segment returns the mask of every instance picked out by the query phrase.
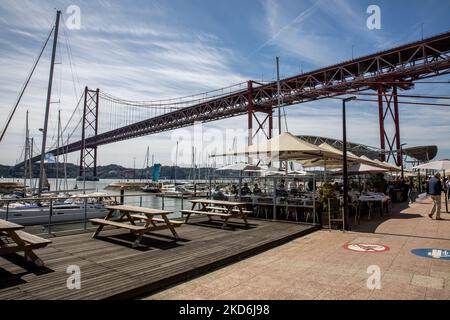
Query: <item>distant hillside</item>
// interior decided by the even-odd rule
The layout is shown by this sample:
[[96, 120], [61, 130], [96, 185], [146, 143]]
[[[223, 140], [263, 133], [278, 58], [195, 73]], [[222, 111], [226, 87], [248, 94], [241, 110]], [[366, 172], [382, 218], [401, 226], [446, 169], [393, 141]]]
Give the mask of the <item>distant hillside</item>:
[[[143, 179], [146, 177], [147, 173], [145, 169], [139, 169], [127, 168], [114, 164], [97, 167], [98, 177], [101, 179]], [[0, 165], [0, 177], [9, 178], [23, 178], [23, 174], [24, 172], [23, 167], [19, 168], [15, 168], [10, 166]], [[176, 179], [192, 179], [193, 175], [193, 170], [190, 168], [177, 167], [176, 172]], [[174, 179], [175, 175], [175, 166], [162, 166], [161, 171], [161, 179]], [[66, 164], [67, 176], [69, 178], [76, 178], [79, 174], [79, 166], [71, 163]], [[46, 173], [49, 178], [56, 178], [56, 165], [52, 164], [46, 164]], [[203, 179], [208, 176], [208, 168], [201, 168], [196, 170], [196, 177], [199, 178], [199, 171], [200, 173], [200, 178]], [[39, 164], [35, 163], [33, 167], [33, 177], [39, 177]], [[64, 177], [63, 164], [59, 164], [59, 177]], [[226, 173], [226, 175], [232, 175], [231, 171]]]

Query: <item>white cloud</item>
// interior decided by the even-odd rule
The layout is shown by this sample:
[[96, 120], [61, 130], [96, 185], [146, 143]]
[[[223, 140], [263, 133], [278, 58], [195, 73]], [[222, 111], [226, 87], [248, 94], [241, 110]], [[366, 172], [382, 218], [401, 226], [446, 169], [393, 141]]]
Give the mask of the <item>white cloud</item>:
[[[136, 100], [155, 100], [193, 94], [219, 88], [248, 79], [232, 69], [233, 55], [231, 50], [223, 46], [217, 36], [204, 33], [191, 32], [187, 29], [176, 26], [162, 28], [156, 20], [134, 21], [129, 19], [131, 12], [108, 2], [102, 2], [108, 14], [103, 11], [94, 10], [82, 4], [82, 30], [69, 31], [62, 28], [60, 34], [60, 51], [63, 64], [56, 66], [53, 96], [53, 100], [61, 99], [61, 104], [63, 123], [68, 120], [80, 92], [86, 84], [93, 89], [98, 87], [104, 91], [125, 99]], [[0, 57], [0, 73], [1, 113], [6, 115], [12, 104], [38, 50], [39, 43], [45, 39], [46, 28], [52, 11], [44, 12], [50, 3], [38, 4], [30, 2], [29, 10], [23, 10], [15, 1], [5, 6], [5, 2], [0, 6], [5, 9], [2, 19], [13, 27], [2, 32], [0, 41], [8, 43], [10, 51]], [[31, 109], [30, 126], [33, 134], [42, 125], [48, 76], [49, 47], [36, 72], [4, 141], [2, 141], [2, 150], [21, 149], [25, 108]], [[129, 155], [118, 152], [120, 146], [104, 146], [101, 158], [121, 162], [129, 162]], [[77, 97], [74, 93], [71, 73], [68, 62], [65, 34], [68, 34], [76, 65]], [[2, 152], [0, 162], [14, 164], [17, 152]], [[50, 119], [50, 131], [55, 130], [57, 124], [56, 111], [58, 105], [53, 104]], [[149, 15], [156, 18], [165, 12], [160, 6], [151, 8]], [[127, 142], [133, 148], [138, 141], [158, 141], [157, 137], [153, 136]], [[99, 116], [108, 117], [108, 107], [104, 105]], [[37, 46], [31, 45], [27, 39], [33, 37]]]

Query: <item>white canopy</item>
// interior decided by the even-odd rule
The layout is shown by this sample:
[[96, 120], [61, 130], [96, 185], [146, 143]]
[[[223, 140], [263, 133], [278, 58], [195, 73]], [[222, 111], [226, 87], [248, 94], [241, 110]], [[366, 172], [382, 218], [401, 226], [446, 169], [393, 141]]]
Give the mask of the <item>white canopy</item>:
[[[355, 164], [352, 166], [348, 168], [348, 174], [354, 175], [355, 174], [369, 174], [380, 173], [384, 173], [388, 172], [388, 169], [384, 169], [382, 168], [360, 163], [361, 164]], [[341, 169], [336, 172], [336, 174], [342, 174], [343, 170]]]
[[450, 170], [450, 160], [446, 159], [443, 160], [431, 162], [414, 167], [414, 169], [427, 169], [431, 170], [448, 171]]
[[283, 161], [289, 160], [291, 161], [303, 159], [311, 159], [319, 157], [327, 157], [333, 159], [337, 157], [336, 153], [328, 151], [300, 139], [290, 133], [287, 132], [273, 138], [251, 146], [247, 147], [242, 150], [229, 152], [219, 155], [212, 155], [212, 157], [223, 156], [253, 156], [262, 159], [270, 159], [276, 161], [280, 160]]
[[[343, 164], [343, 151], [340, 150], [326, 143], [322, 143], [319, 147], [320, 148], [327, 151], [335, 154], [334, 158], [319, 157], [314, 159], [310, 159], [301, 161], [296, 161], [303, 165], [304, 168], [320, 167], [329, 169], [333, 169], [342, 168]], [[347, 152], [347, 158], [349, 163], [361, 162], [359, 158], [351, 152]]]
[[254, 165], [250, 165], [245, 163], [235, 163], [237, 164], [233, 164], [225, 166], [216, 170], [220, 171], [259, 171], [262, 169], [259, 167]]
[[373, 162], [377, 163], [381, 166], [389, 170], [390, 171], [401, 171], [401, 168], [387, 162], [383, 162], [377, 159], [374, 159]]

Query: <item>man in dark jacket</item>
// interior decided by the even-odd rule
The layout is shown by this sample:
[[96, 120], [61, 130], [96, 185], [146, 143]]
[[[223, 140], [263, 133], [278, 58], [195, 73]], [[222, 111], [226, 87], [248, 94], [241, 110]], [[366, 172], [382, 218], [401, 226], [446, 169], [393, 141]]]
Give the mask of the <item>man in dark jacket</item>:
[[442, 185], [440, 179], [441, 176], [440, 173], [436, 173], [434, 177], [429, 180], [428, 185], [429, 189], [428, 193], [430, 194], [434, 204], [429, 216], [432, 219], [435, 212], [436, 212], [436, 220], [444, 220], [440, 218], [441, 208], [441, 201]]

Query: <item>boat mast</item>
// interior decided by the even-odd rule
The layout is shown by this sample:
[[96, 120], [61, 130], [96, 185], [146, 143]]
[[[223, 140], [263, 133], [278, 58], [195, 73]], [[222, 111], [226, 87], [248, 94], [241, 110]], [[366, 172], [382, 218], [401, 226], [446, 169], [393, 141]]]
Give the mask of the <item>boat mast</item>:
[[174, 175], [174, 184], [176, 188], [177, 176], [176, 174], [177, 172], [178, 155], [178, 149], [179, 141], [177, 141], [176, 150], [175, 162]]
[[59, 174], [59, 153], [60, 139], [61, 123], [60, 114], [61, 110], [59, 108], [58, 112], [58, 116], [57, 137], [57, 146], [56, 165], [56, 191], [60, 190], [59, 189], [59, 180], [58, 182]]
[[[68, 185], [67, 176], [67, 171], [68, 153], [68, 146], [66, 150], [66, 152], [63, 157], [64, 161], [64, 186], [65, 190], [67, 190], [69, 189]], [[69, 140], [70, 138], [69, 134], [67, 138], [67, 145], [66, 143], [67, 147], [69, 144]], [[62, 140], [63, 142], [63, 139]]]
[[29, 176], [31, 193], [32, 195], [34, 194], [35, 184], [33, 181], [33, 164], [32, 160], [33, 154], [34, 138], [32, 137], [30, 141], [29, 152]]
[[150, 181], [149, 180], [149, 146], [147, 146], [146, 159], [146, 182]]
[[[24, 197], [26, 197], [26, 191], [27, 171], [27, 162], [28, 158], [29, 142], [29, 110], [27, 110], [26, 113], [26, 121], [25, 140], [24, 159]], [[31, 182], [30, 180], [30, 184], [31, 186]]]
[[58, 36], [61, 11], [57, 11], [56, 18], [55, 29], [53, 43], [51, 63], [50, 67], [49, 82], [48, 86], [46, 106], [43, 131], [42, 144], [40, 164], [40, 172], [39, 181], [38, 196], [40, 197], [42, 193], [43, 182], [44, 168], [45, 154], [47, 133], [49, 113], [50, 106], [51, 100], [52, 86], [54, 69], [56, 53]]

